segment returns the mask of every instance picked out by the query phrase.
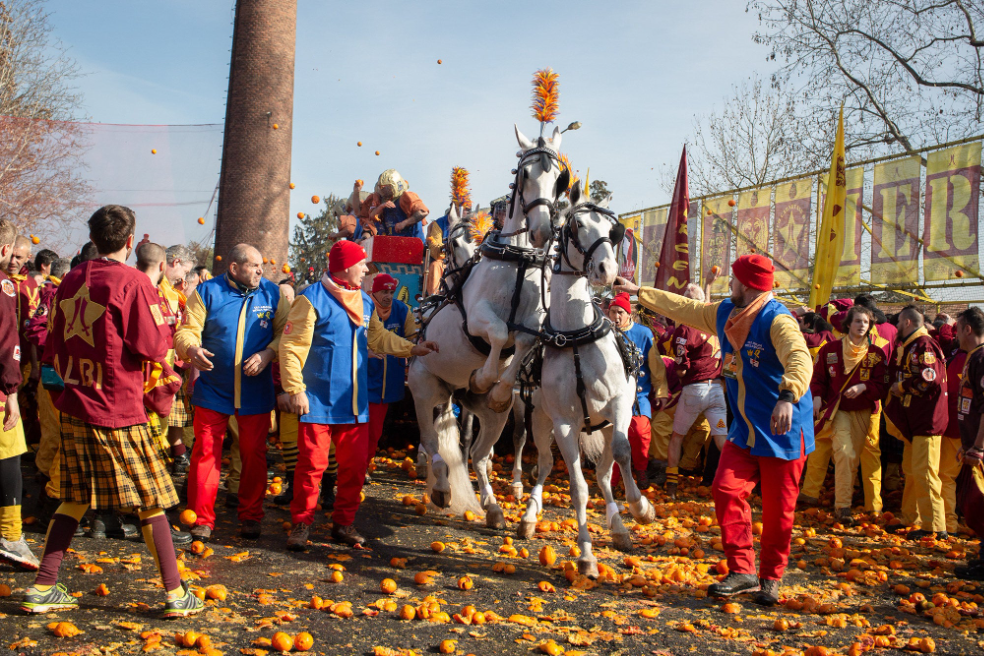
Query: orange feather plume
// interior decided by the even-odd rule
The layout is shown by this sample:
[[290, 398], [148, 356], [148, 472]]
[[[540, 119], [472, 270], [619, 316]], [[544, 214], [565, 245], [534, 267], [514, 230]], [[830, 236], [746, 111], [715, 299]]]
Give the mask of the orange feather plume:
[[533, 79], [533, 100], [532, 109], [533, 117], [542, 123], [553, 122], [559, 113], [559, 89], [558, 74], [554, 73], [552, 69], [546, 68], [535, 72]]
[[492, 218], [486, 211], [482, 210], [473, 216], [470, 220], [469, 230], [471, 234], [473, 241], [480, 243], [485, 237], [488, 232], [493, 228], [494, 224]]
[[451, 196], [452, 202], [463, 210], [471, 207], [471, 201], [469, 187], [469, 173], [465, 168], [458, 166], [454, 166], [451, 172]]
[[571, 190], [579, 180], [579, 178], [573, 170], [569, 157], [565, 154], [561, 153], [558, 158], [562, 171], [566, 170], [570, 172], [569, 184], [565, 192], [569, 196]]

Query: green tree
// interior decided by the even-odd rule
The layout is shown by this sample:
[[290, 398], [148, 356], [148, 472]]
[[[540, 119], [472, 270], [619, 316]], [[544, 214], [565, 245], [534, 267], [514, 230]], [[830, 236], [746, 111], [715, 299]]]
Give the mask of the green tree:
[[596, 179], [591, 181], [590, 180], [589, 189], [591, 199], [595, 202], [600, 202], [613, 193], [608, 189], [606, 181]]
[[330, 237], [338, 230], [339, 222], [336, 209], [343, 199], [330, 193], [322, 202], [317, 215], [306, 214], [293, 229], [293, 235], [289, 245], [289, 260], [291, 268], [295, 273], [296, 280], [317, 280], [327, 268], [329, 249], [334, 242]]

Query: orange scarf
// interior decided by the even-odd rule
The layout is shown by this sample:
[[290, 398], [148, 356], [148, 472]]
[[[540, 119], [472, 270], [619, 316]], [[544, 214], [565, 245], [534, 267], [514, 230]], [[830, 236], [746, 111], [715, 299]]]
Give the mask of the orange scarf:
[[867, 337], [863, 339], [861, 345], [856, 346], [852, 343], [849, 335], [845, 335], [842, 339], [843, 345], [843, 365], [845, 374], [850, 373], [861, 360], [867, 355], [869, 346], [869, 341]]
[[350, 320], [357, 326], [363, 325], [363, 300], [361, 288], [351, 289], [344, 287], [333, 279], [329, 274], [325, 273], [321, 281], [328, 292], [332, 294], [345, 310]]
[[392, 304], [389, 308], [384, 308], [380, 305], [376, 304], [375, 309], [376, 313], [380, 320], [385, 322], [388, 319], [392, 312]]
[[772, 293], [763, 293], [747, 306], [736, 313], [733, 312], [726, 322], [725, 329], [725, 334], [735, 352], [740, 350], [746, 341], [752, 325], [757, 316], [767, 302], [772, 299]]

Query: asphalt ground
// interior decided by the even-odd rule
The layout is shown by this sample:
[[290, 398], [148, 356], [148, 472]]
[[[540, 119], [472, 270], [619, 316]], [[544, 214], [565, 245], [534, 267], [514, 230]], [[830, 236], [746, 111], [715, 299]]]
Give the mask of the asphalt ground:
[[[369, 550], [357, 551], [332, 543], [324, 513], [318, 512], [308, 552], [298, 554], [285, 551], [289, 513], [268, 500], [260, 540], [240, 539], [235, 511], [220, 505], [209, 555], [194, 554], [188, 546], [177, 550], [187, 581], [197, 589], [225, 586], [225, 600], [208, 599], [206, 612], [188, 619], [162, 620], [163, 594], [151, 556], [142, 542], [77, 538], [63, 564], [60, 579], [80, 600], [79, 610], [41, 616], [24, 616], [17, 603], [34, 576], [0, 565], [0, 581], [13, 589], [10, 597], [0, 597], [0, 653], [39, 654], [195, 654], [197, 650], [175, 645], [175, 635], [191, 631], [208, 636], [215, 654], [276, 654], [269, 644], [275, 633], [311, 633], [317, 654], [433, 654], [443, 645], [459, 655], [551, 653], [550, 639], [566, 654], [747, 654], [889, 652], [920, 640], [923, 653], [932, 637], [936, 653], [969, 654], [984, 651], [984, 623], [976, 609], [984, 586], [954, 582], [952, 570], [978, 543], [960, 537], [947, 543], [914, 543], [884, 532], [885, 517], [867, 526], [842, 529], [822, 510], [798, 515], [792, 556], [782, 591], [784, 605], [764, 609], [739, 596], [730, 607], [705, 596], [723, 554], [714, 546], [719, 534], [706, 490], [686, 485], [679, 501], [669, 503], [657, 489], [650, 492], [660, 516], [654, 524], [639, 527], [623, 512], [636, 546], [630, 555], [611, 550], [602, 509], [589, 512], [602, 577], [596, 583], [564, 572], [576, 531], [562, 522], [572, 517], [562, 465], [548, 481], [548, 504], [533, 540], [515, 539], [512, 548], [529, 552], [512, 555], [503, 538], [514, 535], [522, 504], [509, 501], [507, 475], [497, 475], [495, 487], [505, 501], [509, 528], [504, 532], [487, 529], [481, 519], [443, 518], [432, 509], [422, 516], [416, 512], [425, 487], [401, 468], [402, 452], [389, 462], [380, 459], [355, 525], [369, 540]], [[944, 594], [936, 609], [906, 603], [911, 593]], [[400, 620], [399, 610], [406, 606], [430, 606], [431, 619]], [[82, 631], [75, 637], [56, 637], [48, 625], [64, 620]], [[549, 544], [559, 556], [552, 568], [540, 564], [537, 554]], [[381, 593], [381, 580], [390, 578], [399, 586], [394, 594]], [[39, 554], [44, 533], [28, 532], [29, 541]], [[417, 585], [414, 575], [430, 571], [428, 584]], [[471, 578], [472, 589], [458, 589], [463, 575]], [[393, 567], [392, 558], [406, 559], [405, 570]], [[487, 620], [480, 625], [468, 605]], [[432, 550], [434, 541], [445, 545], [441, 553]], [[109, 591], [104, 597], [95, 592], [101, 584]], [[102, 571], [86, 573], [92, 564]]]

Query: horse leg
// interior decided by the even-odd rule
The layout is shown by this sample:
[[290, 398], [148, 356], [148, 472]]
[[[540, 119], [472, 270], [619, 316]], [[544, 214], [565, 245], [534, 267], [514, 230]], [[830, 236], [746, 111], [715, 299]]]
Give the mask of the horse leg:
[[579, 573], [593, 579], [597, 579], [599, 575], [597, 560], [592, 554], [590, 533], [587, 528], [587, 505], [589, 493], [581, 468], [578, 433], [570, 423], [562, 423], [563, 420], [554, 420], [554, 436], [567, 465], [571, 477], [570, 488], [572, 504], [575, 510], [578, 526], [578, 533], [577, 544], [580, 550], [581, 554], [577, 561]]
[[472, 324], [475, 334], [484, 335], [490, 345], [490, 352], [483, 366], [473, 371], [469, 380], [469, 387], [472, 392], [478, 395], [485, 395], [499, 379], [499, 368], [501, 352], [509, 338], [508, 327], [492, 313], [483, 311], [478, 313], [474, 318]]
[[505, 529], [506, 525], [503, 511], [498, 504], [493, 490], [489, 481], [489, 468], [493, 446], [499, 439], [507, 417], [492, 412], [483, 405], [484, 398], [475, 403], [472, 410], [478, 415], [479, 425], [479, 433], [472, 450], [472, 465], [475, 472], [479, 487], [482, 505], [486, 514], [486, 526], [495, 529]]
[[636, 521], [642, 524], [649, 524], [655, 520], [655, 511], [647, 498], [643, 496], [634, 480], [631, 458], [631, 448], [627, 435], [628, 428], [631, 418], [631, 406], [627, 407], [616, 407], [612, 419], [613, 431], [610, 451], [620, 468], [626, 496], [630, 511]]
[[596, 466], [596, 475], [598, 486], [605, 501], [607, 524], [611, 533], [613, 546], [617, 549], [624, 552], [631, 551], [633, 547], [630, 535], [623, 523], [611, 487], [612, 467], [614, 460], [610, 440], [606, 440], [606, 445]]
[[513, 495], [517, 500], [522, 498], [524, 490], [522, 478], [523, 473], [522, 466], [522, 458], [527, 438], [525, 420], [526, 406], [519, 394], [514, 394], [513, 405], [513, 417], [514, 421], [513, 434], [514, 458], [511, 489]]
[[524, 358], [536, 342], [537, 337], [525, 333], [517, 332], [515, 339], [515, 353], [510, 363], [498, 377], [498, 381], [492, 388], [489, 398], [489, 407], [497, 412], [504, 412], [508, 407], [513, 395], [513, 388]]
[[[439, 507], [447, 507], [451, 500], [448, 466], [440, 454], [441, 442], [450, 442], [450, 431], [457, 433], [456, 424], [451, 405], [450, 392], [444, 384], [418, 364], [414, 363], [410, 368], [408, 379], [412, 389], [421, 442], [421, 448], [428, 456], [428, 480], [434, 479], [430, 493], [432, 503]], [[434, 418], [434, 408], [443, 404], [436, 424]], [[459, 448], [456, 434], [453, 446]]]
[[539, 513], [543, 510], [542, 496], [544, 483], [553, 466], [553, 458], [551, 448], [553, 436], [551, 419], [542, 408], [535, 407], [532, 421], [532, 431], [538, 454], [538, 471], [536, 481], [530, 494], [525, 512], [518, 527], [518, 536], [525, 539], [532, 539]]

